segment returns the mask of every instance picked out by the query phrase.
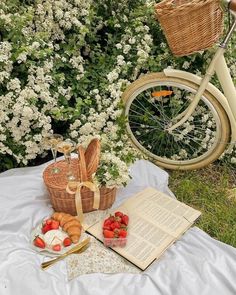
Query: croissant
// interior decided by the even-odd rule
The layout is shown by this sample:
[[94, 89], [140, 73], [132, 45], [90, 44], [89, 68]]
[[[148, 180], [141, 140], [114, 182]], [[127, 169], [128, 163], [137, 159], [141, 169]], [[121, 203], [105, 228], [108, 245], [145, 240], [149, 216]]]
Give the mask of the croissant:
[[79, 221], [77, 220], [71, 219], [73, 220], [70, 220], [63, 225], [63, 229], [64, 231], [68, 231], [69, 228], [74, 226], [78, 227], [78, 225], [81, 229], [81, 225]]
[[81, 234], [82, 227], [79, 220], [76, 217], [66, 213], [60, 212], [55, 212], [52, 216], [53, 219], [59, 221], [60, 225], [63, 229], [66, 233], [67, 232], [73, 243], [77, 243], [79, 241]]

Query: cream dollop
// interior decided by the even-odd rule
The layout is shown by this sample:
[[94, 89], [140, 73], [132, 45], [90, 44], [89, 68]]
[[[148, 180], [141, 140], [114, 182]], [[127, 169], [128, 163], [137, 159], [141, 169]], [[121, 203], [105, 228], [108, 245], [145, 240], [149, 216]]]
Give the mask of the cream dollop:
[[51, 230], [45, 233], [44, 238], [44, 240], [47, 246], [50, 247], [51, 247], [58, 244], [62, 245], [63, 242], [66, 237], [68, 237], [68, 235], [60, 230], [56, 229], [58, 230]]

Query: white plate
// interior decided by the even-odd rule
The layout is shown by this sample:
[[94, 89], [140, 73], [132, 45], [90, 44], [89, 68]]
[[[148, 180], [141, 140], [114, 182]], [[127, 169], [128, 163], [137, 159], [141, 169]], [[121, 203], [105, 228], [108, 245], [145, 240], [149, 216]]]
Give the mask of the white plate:
[[[43, 249], [35, 246], [33, 242], [36, 236], [38, 236], [44, 240], [44, 236], [41, 231], [43, 220], [37, 227], [32, 230], [30, 239], [31, 247], [37, 252], [43, 255], [50, 257], [55, 257], [65, 253], [66, 252], [87, 238], [87, 235], [83, 232], [82, 231], [81, 236], [79, 242], [75, 244], [73, 242], [70, 246], [66, 247], [65, 248], [62, 244], [62, 248], [61, 251], [55, 251], [48, 247], [47, 246]], [[65, 233], [62, 229], [63, 228], [59, 227], [59, 230]]]

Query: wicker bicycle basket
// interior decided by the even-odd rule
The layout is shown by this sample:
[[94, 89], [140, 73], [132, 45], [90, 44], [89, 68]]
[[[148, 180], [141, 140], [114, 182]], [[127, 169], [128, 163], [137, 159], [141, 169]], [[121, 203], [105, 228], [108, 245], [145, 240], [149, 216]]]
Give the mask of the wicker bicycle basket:
[[[57, 174], [53, 174], [52, 169], [54, 164], [47, 166], [43, 173], [43, 179], [49, 193], [51, 203], [55, 211], [68, 213], [72, 215], [77, 215], [75, 200], [75, 194], [71, 194], [66, 191], [66, 188], [68, 184], [67, 175], [68, 169], [68, 165], [63, 159], [62, 161], [58, 161], [56, 165], [61, 171]], [[79, 159], [75, 158], [71, 160], [71, 170], [76, 179], [78, 179], [81, 181], [85, 181], [89, 180], [87, 174], [84, 156], [80, 151]], [[116, 196], [116, 188], [108, 188], [104, 187], [100, 187], [100, 197], [99, 210], [104, 210], [111, 207], [115, 200]], [[81, 194], [82, 208], [84, 213], [93, 211], [94, 193], [90, 189], [86, 187], [81, 187]], [[92, 159], [94, 157], [89, 156], [88, 159]]]
[[196, 52], [212, 47], [218, 40], [223, 30], [223, 11], [220, 5], [220, 0], [165, 0], [155, 5], [156, 17], [159, 21], [166, 37], [169, 47], [174, 55], [179, 56], [189, 55]]

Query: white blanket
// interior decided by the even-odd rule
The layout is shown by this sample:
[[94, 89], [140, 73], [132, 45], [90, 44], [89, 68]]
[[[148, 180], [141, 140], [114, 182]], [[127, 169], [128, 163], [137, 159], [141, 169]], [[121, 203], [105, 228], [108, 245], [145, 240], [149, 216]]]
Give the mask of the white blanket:
[[[69, 282], [67, 280], [65, 262], [62, 261], [45, 271], [41, 270], [40, 265], [44, 258], [32, 250], [29, 243], [30, 232], [42, 219], [53, 212], [42, 179], [42, 172], [46, 165], [42, 165], [37, 167], [29, 168], [13, 169], [0, 174], [0, 295], [62, 295], [77, 294], [88, 295], [123, 294], [192, 295], [236, 295], [236, 249], [213, 239], [196, 227], [191, 229], [177, 242], [166, 251], [159, 261], [154, 262], [146, 271], [139, 275], [121, 273], [109, 275], [100, 273], [81, 276]], [[131, 171], [133, 178], [130, 184], [125, 188], [119, 191], [114, 207], [119, 205], [124, 199], [148, 186], [152, 186], [173, 196], [168, 187], [168, 174], [147, 161], [138, 161], [132, 166]]]

